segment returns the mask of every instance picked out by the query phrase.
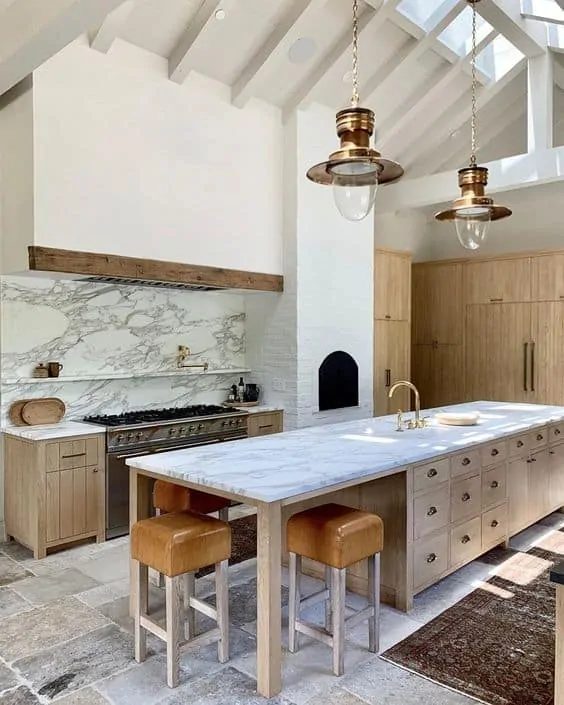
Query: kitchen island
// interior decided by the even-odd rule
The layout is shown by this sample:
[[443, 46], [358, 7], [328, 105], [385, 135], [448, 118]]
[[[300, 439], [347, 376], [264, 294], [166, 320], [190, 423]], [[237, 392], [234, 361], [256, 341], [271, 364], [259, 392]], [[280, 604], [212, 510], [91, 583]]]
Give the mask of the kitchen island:
[[[391, 416], [303, 429], [276, 435], [131, 459], [131, 522], [149, 516], [151, 479], [163, 479], [257, 506], [257, 670], [258, 692], [270, 698], [281, 690], [281, 569], [285, 520], [292, 514], [313, 505], [334, 501], [375, 512], [384, 519], [385, 547], [382, 556], [381, 591], [384, 600], [403, 610], [411, 609], [413, 595], [564, 504], [564, 407], [496, 402], [475, 402], [439, 410], [480, 412], [480, 420], [474, 427], [441, 426], [432, 418], [439, 409], [422, 412], [430, 419], [428, 428], [396, 431], [396, 418]], [[354, 590], [366, 593], [367, 577], [364, 563], [351, 568], [347, 584]], [[314, 574], [317, 567], [308, 563], [309, 570]]]

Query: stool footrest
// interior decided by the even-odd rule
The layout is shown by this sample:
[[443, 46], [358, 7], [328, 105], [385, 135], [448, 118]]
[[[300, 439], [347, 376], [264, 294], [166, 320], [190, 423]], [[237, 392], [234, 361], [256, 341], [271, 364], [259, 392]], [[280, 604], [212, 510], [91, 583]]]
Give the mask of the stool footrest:
[[139, 617], [139, 622], [142, 627], [156, 636], [162, 640], [166, 642], [167, 640], [167, 634], [166, 629], [146, 615], [142, 614]]
[[368, 606], [360, 611], [355, 613], [345, 620], [345, 625], [348, 627], [353, 627], [369, 619], [374, 616], [374, 606]]
[[307, 609], [321, 602], [327, 601], [330, 597], [330, 593], [329, 589], [325, 588], [318, 592], [305, 597], [300, 600], [300, 609]]
[[207, 646], [220, 640], [221, 636], [220, 629], [216, 627], [201, 634], [180, 645], [180, 651], [182, 652], [197, 647]]
[[322, 642], [329, 646], [333, 646], [333, 636], [324, 629], [296, 619], [295, 627], [296, 631]]
[[191, 596], [190, 599], [190, 607], [195, 609], [199, 612], [209, 617], [215, 621], [217, 621], [217, 609], [211, 605], [198, 598]]

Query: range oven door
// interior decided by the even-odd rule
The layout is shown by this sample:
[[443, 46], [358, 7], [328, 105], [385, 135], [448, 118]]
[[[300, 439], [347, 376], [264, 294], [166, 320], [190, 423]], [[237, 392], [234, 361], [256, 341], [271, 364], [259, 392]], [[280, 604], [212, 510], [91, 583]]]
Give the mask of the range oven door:
[[106, 457], [106, 539], [127, 535], [129, 531], [129, 467], [126, 463], [126, 459], [187, 448], [220, 443], [231, 439], [211, 438], [194, 443], [183, 443], [158, 447], [141, 449], [134, 451], [108, 453]]

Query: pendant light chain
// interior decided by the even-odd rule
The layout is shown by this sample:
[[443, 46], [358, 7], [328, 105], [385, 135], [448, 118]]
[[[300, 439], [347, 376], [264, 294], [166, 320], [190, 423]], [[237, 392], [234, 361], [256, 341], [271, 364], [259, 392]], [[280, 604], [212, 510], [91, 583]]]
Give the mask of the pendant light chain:
[[476, 155], [477, 153], [477, 112], [476, 89], [477, 80], [476, 77], [476, 7], [475, 3], [472, 3], [472, 48], [471, 57], [472, 79], [472, 106], [471, 129], [471, 151], [470, 166], [477, 166], [477, 161]]
[[358, 75], [358, 0], [353, 0], [353, 37], [352, 48], [353, 52], [352, 67], [352, 79], [353, 89], [351, 101], [351, 106], [356, 108], [359, 104]]

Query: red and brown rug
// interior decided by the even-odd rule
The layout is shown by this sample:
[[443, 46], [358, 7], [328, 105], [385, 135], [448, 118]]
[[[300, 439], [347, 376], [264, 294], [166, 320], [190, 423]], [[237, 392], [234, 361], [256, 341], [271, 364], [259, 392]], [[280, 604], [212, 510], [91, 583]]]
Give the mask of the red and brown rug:
[[555, 607], [555, 586], [549, 582], [549, 571], [553, 564], [562, 561], [564, 552], [564, 532], [555, 530], [527, 553], [510, 550], [494, 549], [480, 560], [497, 566], [496, 575], [466, 597], [404, 640], [382, 654], [382, 658], [438, 683], [492, 705], [551, 705], [553, 700]]
[[[256, 520], [256, 514], [235, 519], [229, 522], [232, 530], [232, 554], [228, 564], [232, 565], [256, 557], [256, 539], [257, 535]], [[197, 572], [196, 577], [202, 577], [214, 571], [214, 566], [208, 566]]]

